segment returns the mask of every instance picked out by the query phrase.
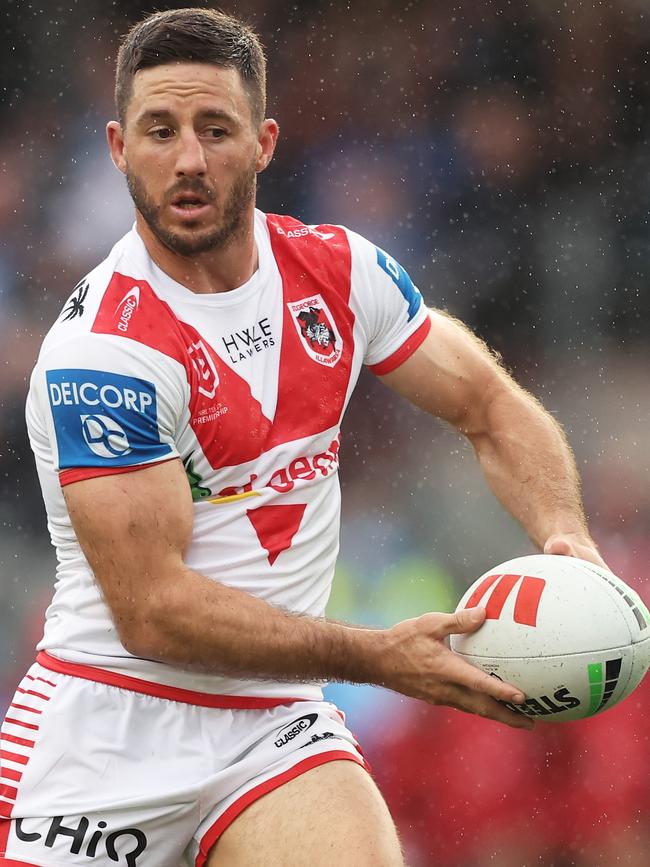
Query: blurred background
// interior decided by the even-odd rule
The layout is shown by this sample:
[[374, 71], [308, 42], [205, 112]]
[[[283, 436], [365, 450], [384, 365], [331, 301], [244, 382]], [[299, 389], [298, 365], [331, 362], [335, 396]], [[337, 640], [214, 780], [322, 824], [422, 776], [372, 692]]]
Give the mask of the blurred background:
[[[269, 51], [269, 114], [279, 120], [283, 135], [276, 159], [260, 181], [260, 207], [313, 222], [345, 223], [385, 248], [407, 268], [429, 302], [463, 318], [497, 350], [518, 379], [540, 397], [565, 427], [584, 479], [585, 499], [594, 535], [611, 567], [650, 601], [650, 397], [649, 382], [650, 4], [647, 0], [523, 0], [296, 2], [242, 0], [220, 4], [255, 25]], [[131, 225], [132, 209], [125, 185], [107, 156], [103, 125], [113, 116], [112, 81], [117, 39], [146, 12], [190, 4], [130, 0], [0, 0], [0, 521], [0, 712], [35, 652], [55, 568], [23, 419], [27, 381], [41, 340], [75, 284]], [[650, 708], [650, 682], [621, 706], [594, 720], [520, 733], [374, 689], [336, 686], [329, 693], [346, 710], [399, 824], [411, 867], [650, 865], [650, 748], [646, 715]], [[533, 549], [490, 495], [468, 447], [456, 435], [412, 410], [364, 374], [344, 425], [342, 477], [344, 508], [341, 557], [329, 614], [359, 623], [386, 625], [427, 610], [451, 610], [467, 585], [494, 564]]]

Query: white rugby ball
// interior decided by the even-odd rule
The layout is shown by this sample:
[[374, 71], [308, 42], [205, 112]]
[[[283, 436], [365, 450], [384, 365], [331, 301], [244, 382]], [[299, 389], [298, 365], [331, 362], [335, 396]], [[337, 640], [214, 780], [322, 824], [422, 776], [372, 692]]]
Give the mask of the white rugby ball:
[[520, 688], [527, 696], [526, 705], [509, 707], [541, 721], [560, 722], [590, 717], [612, 707], [629, 695], [641, 681], [650, 665], [650, 613], [637, 593], [609, 571], [583, 560], [565, 556], [539, 554], [512, 559], [486, 572], [469, 588], [460, 601], [457, 610], [479, 606], [486, 608], [487, 619], [475, 633], [450, 636], [451, 649], [483, 670]]

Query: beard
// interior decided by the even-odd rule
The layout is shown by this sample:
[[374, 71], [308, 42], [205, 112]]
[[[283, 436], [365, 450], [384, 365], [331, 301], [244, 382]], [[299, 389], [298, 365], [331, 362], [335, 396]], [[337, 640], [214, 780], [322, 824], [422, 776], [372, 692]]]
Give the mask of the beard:
[[[183, 256], [189, 256], [223, 249], [247, 228], [246, 217], [250, 203], [255, 201], [256, 183], [255, 163], [253, 161], [235, 180], [223, 207], [222, 219], [214, 225], [202, 230], [189, 226], [183, 231], [178, 232], [164, 227], [161, 220], [162, 205], [156, 203], [146, 190], [142, 180], [127, 168], [126, 176], [128, 189], [136, 207], [158, 240], [173, 252]], [[202, 195], [209, 203], [214, 203], [215, 194], [201, 179], [188, 179], [183, 182], [179, 182], [166, 194], [165, 199], [170, 201], [181, 192], [192, 192]]]

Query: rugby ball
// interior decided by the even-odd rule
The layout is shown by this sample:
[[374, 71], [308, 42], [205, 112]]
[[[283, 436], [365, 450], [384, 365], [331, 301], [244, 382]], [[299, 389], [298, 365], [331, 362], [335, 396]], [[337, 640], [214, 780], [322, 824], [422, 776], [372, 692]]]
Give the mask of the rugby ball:
[[520, 688], [526, 695], [526, 705], [508, 707], [541, 721], [558, 722], [582, 719], [611, 708], [631, 693], [641, 681], [650, 665], [650, 614], [638, 594], [608, 570], [577, 558], [555, 555], [531, 555], [510, 560], [486, 572], [469, 588], [460, 601], [457, 610], [479, 606], [486, 608], [486, 620], [475, 633], [450, 636], [451, 649], [479, 668]]

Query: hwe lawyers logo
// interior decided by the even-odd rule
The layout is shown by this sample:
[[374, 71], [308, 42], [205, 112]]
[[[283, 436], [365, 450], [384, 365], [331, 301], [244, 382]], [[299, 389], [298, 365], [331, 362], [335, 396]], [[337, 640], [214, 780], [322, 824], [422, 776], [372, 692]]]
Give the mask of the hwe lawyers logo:
[[493, 619], [497, 620], [501, 617], [505, 604], [517, 584], [513, 615], [514, 622], [521, 624], [536, 627], [539, 605], [546, 581], [541, 578], [517, 574], [498, 574], [487, 575], [467, 600], [465, 608], [477, 607], [490, 590], [492, 591], [485, 605], [486, 611], [486, 619]]

